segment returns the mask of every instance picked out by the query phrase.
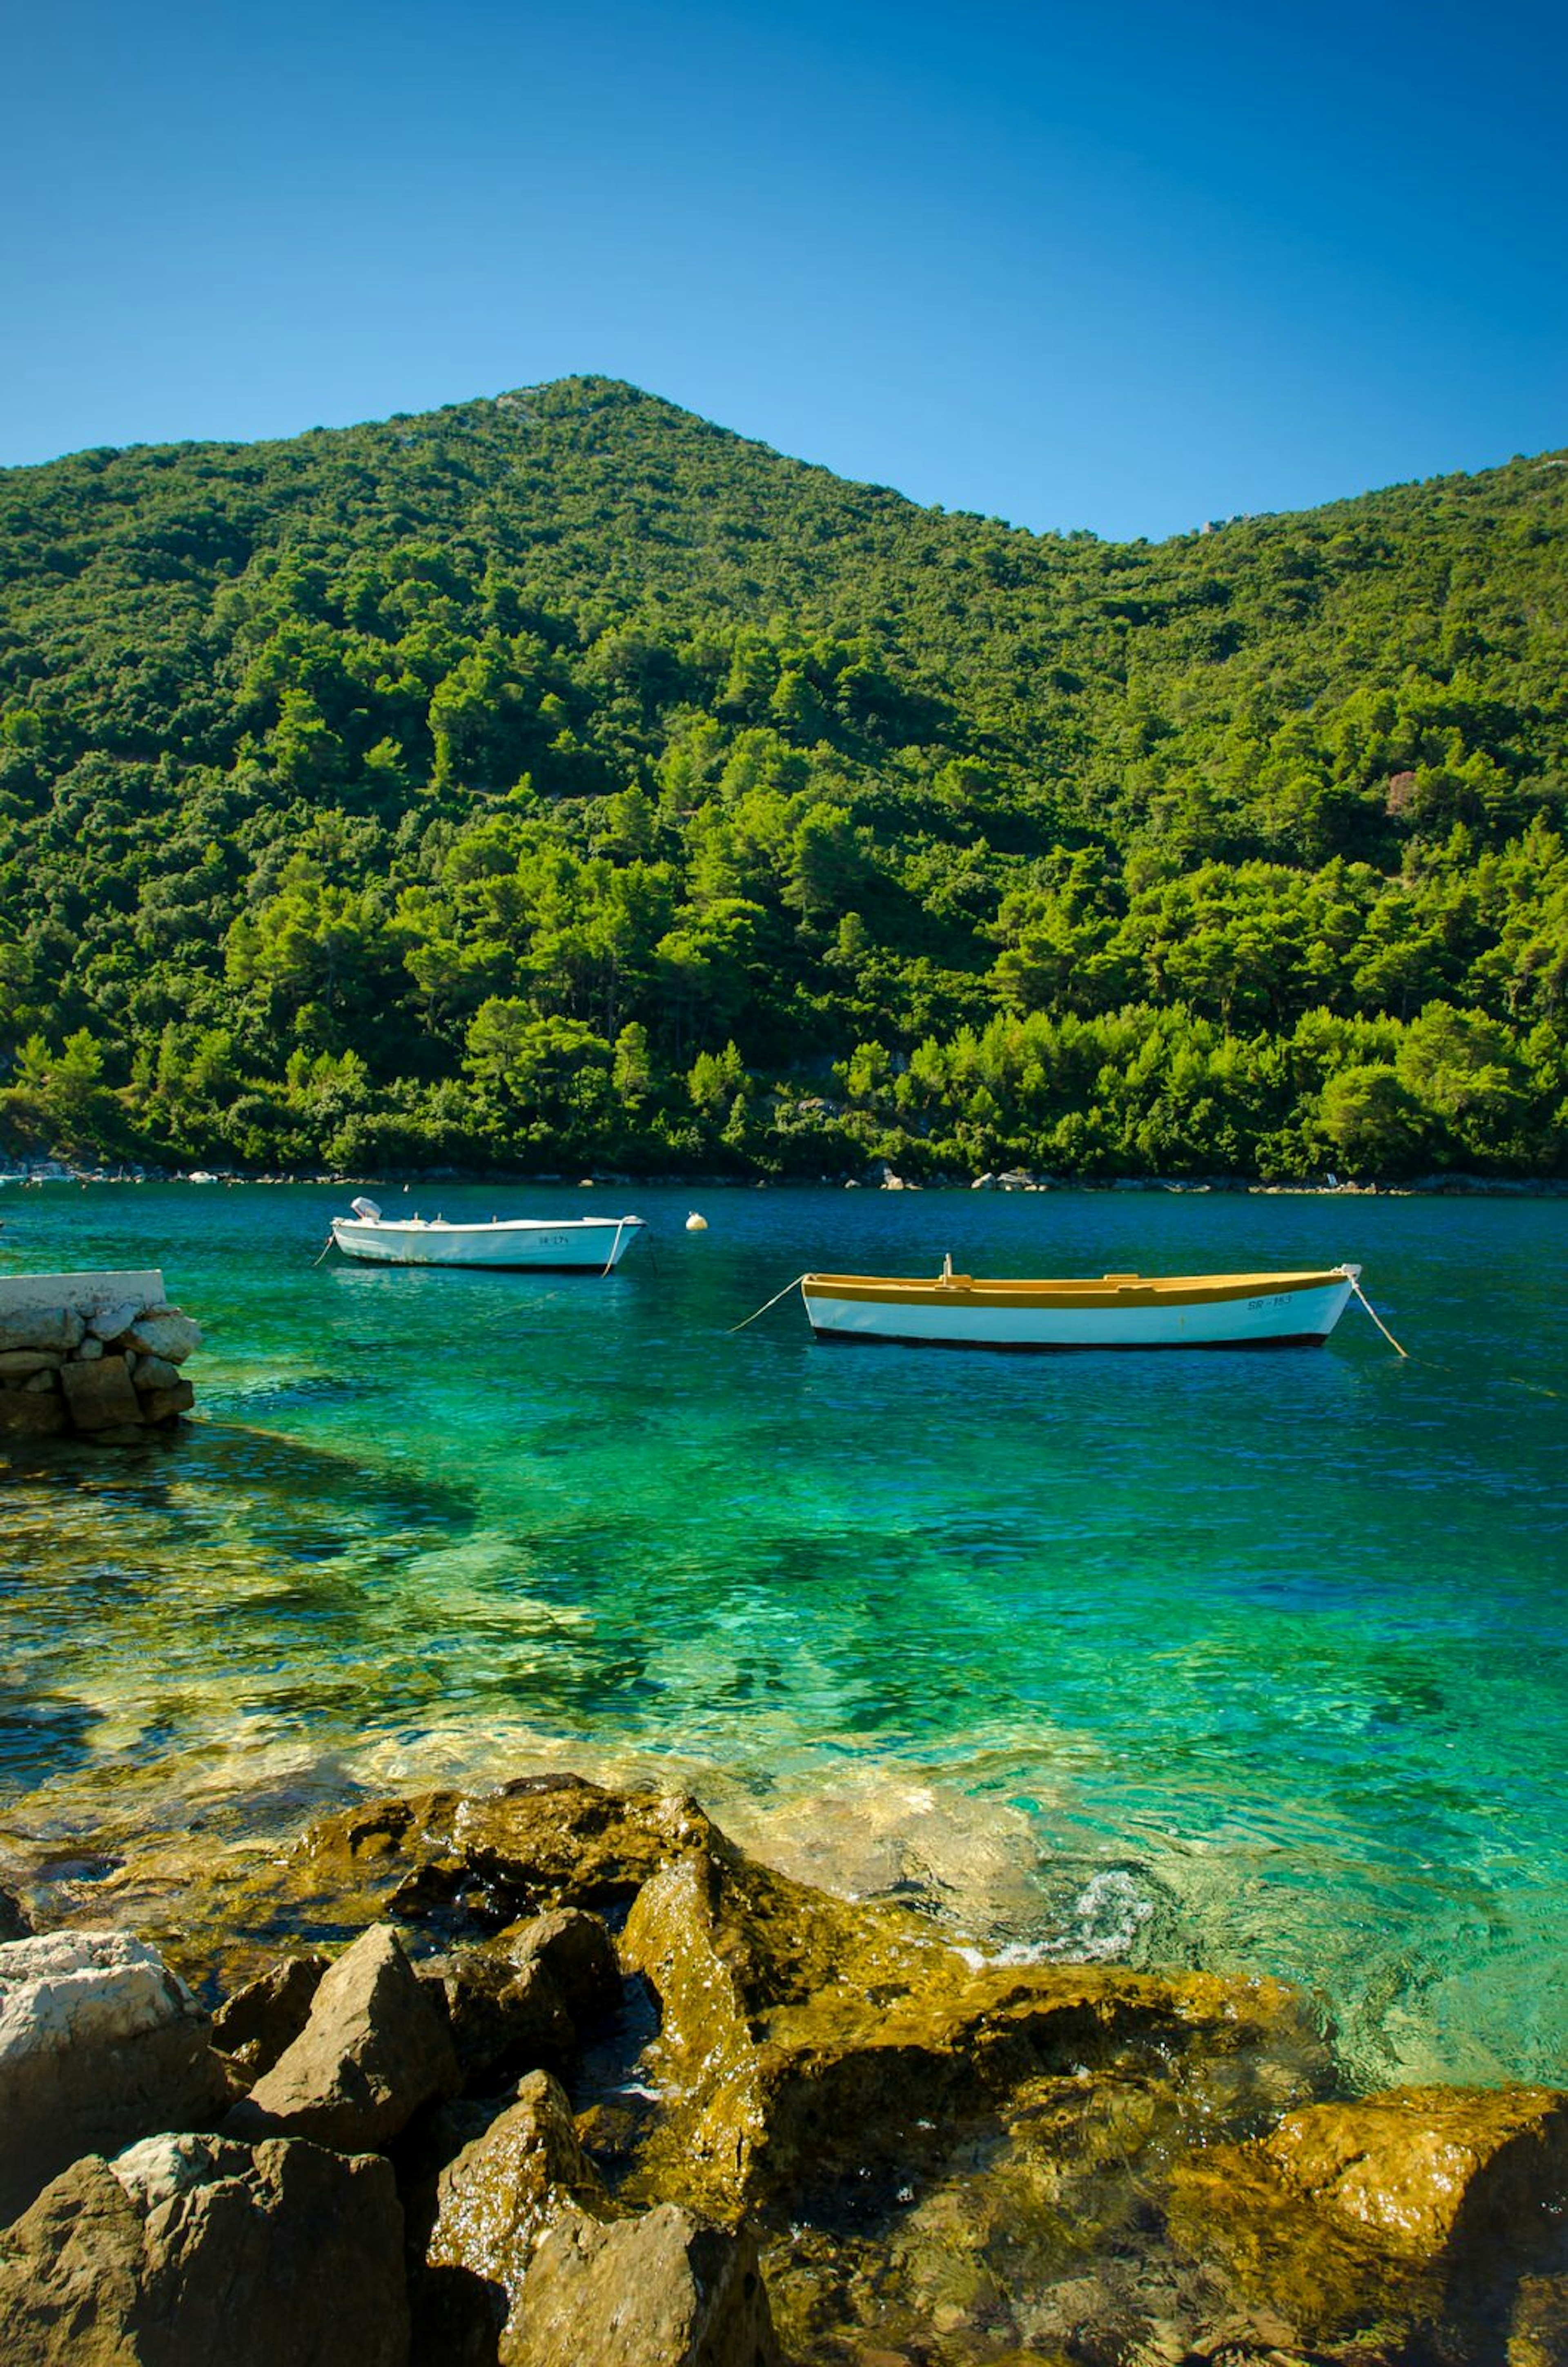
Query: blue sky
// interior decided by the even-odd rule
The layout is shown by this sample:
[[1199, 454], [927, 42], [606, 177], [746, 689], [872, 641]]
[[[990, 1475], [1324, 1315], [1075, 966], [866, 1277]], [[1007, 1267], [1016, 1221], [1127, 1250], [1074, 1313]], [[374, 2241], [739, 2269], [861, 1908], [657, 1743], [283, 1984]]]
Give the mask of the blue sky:
[[10, 0], [0, 244], [0, 462], [28, 462], [91, 444], [287, 435], [590, 370], [622, 377], [795, 455], [933, 502], [1033, 526], [1156, 537], [1235, 512], [1281, 509], [1568, 443], [1566, 8], [1514, 5], [1250, 6], [855, 6], [558, 5], [276, 0], [266, 8]]

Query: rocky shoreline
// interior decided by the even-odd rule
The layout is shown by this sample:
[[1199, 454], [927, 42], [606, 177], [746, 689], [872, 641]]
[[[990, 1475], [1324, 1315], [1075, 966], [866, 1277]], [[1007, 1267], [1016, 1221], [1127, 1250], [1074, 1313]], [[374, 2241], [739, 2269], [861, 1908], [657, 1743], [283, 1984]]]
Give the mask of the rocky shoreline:
[[1157, 1193], [1273, 1196], [1568, 1198], [1568, 1175], [1495, 1176], [1452, 1170], [1422, 1175], [1325, 1179], [1309, 1176], [1270, 1181], [1226, 1172], [1205, 1176], [1066, 1176], [1020, 1169], [906, 1177], [878, 1160], [858, 1174], [762, 1175], [726, 1169], [688, 1169], [654, 1172], [595, 1170], [581, 1175], [558, 1171], [517, 1172], [455, 1167], [356, 1173], [319, 1171], [263, 1172], [228, 1169], [188, 1172], [153, 1168], [115, 1171], [78, 1166], [53, 1158], [33, 1169], [20, 1168], [0, 1180], [35, 1187], [50, 1183], [115, 1184], [187, 1183], [199, 1186], [248, 1184], [362, 1190], [435, 1187], [442, 1184], [508, 1187], [728, 1189], [860, 1189], [1087, 1193]]
[[149, 1895], [134, 1861], [96, 1884], [98, 1927], [27, 1928], [53, 1889], [43, 1868], [7, 1865], [0, 1921], [0, 2359], [16, 2367], [1550, 2367], [1568, 2357], [1568, 2094], [1541, 2089], [1410, 2089], [1350, 2098], [1305, 2000], [1280, 1983], [1093, 1965], [987, 1963], [900, 1901], [845, 1902], [746, 1857], [689, 1798], [614, 1792], [570, 1775], [527, 1777], [484, 1797], [445, 1792], [362, 1804], [317, 1822], [279, 1852], [228, 1855], [192, 1840], [155, 1930], [103, 1930]]

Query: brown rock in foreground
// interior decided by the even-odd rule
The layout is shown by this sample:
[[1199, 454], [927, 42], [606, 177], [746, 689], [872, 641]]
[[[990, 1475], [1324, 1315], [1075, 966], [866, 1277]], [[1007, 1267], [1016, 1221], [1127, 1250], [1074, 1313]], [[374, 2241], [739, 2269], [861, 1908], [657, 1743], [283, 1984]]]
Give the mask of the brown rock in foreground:
[[545, 1965], [534, 1959], [516, 1964], [481, 1945], [458, 1950], [422, 1969], [422, 1977], [440, 1988], [466, 2093], [494, 2093], [509, 2080], [536, 2069], [563, 2069], [576, 2044], [576, 2026]]
[[[1136, 1973], [1116, 1965], [987, 1964], [907, 1906], [840, 1900], [749, 1860], [689, 1801], [622, 1796], [563, 1777], [468, 1801], [446, 1792], [358, 1807], [315, 1829], [294, 1852], [207, 1878], [225, 1922], [213, 1953], [249, 1965], [281, 1928], [305, 1938], [392, 1916], [431, 1954], [414, 1976], [385, 1929], [346, 1951], [323, 1981], [306, 2029], [274, 2067], [314, 2110], [364, 2105], [375, 2056], [348, 2043], [354, 2010], [321, 2019], [332, 1983], [365, 1985], [369, 1959], [459, 2026], [468, 2100], [421, 2114], [396, 2145], [411, 2216], [419, 2367], [547, 2367], [727, 2360], [726, 2342], [772, 2344], [746, 2316], [753, 2236], [780, 2343], [795, 2367], [1555, 2367], [1568, 2283], [1558, 2180], [1563, 2098], [1436, 2090], [1336, 2102], [1334, 2064], [1303, 1999], [1273, 1981]], [[558, 2057], [578, 2109], [573, 2128], [561, 2087], [537, 2073], [511, 2099], [494, 2092], [542, 2042]], [[193, 1859], [181, 1928], [199, 1929], [204, 1867]], [[615, 1968], [594, 1913], [626, 1909]], [[231, 2007], [236, 2033], [273, 1998], [266, 1988]]]
[[581, 1909], [565, 1908], [513, 1924], [480, 1944], [464, 1948], [421, 1968], [423, 1978], [439, 1981], [465, 2087], [468, 2092], [491, 2092], [505, 2080], [538, 2068], [562, 2068], [582, 2034], [619, 2009], [622, 1981], [613, 1943], [602, 1920]]
[[1308, 2201], [1353, 2237], [1377, 2248], [1415, 2260], [1457, 2262], [1474, 2256], [1528, 2261], [1551, 2237], [1568, 2201], [1568, 2100], [1556, 2091], [1514, 2086], [1493, 2091], [1408, 2087], [1346, 2103], [1323, 2104], [1291, 2115], [1257, 2146], [1257, 2156], [1288, 2191]]
[[305, 2029], [314, 1997], [330, 1963], [325, 1956], [310, 1952], [282, 1959], [228, 2000], [213, 2018], [213, 2044], [242, 2072], [255, 2079], [268, 2072]]
[[33, 1934], [0, 1945], [0, 2224], [20, 2212], [61, 2169], [89, 2151], [112, 2151], [154, 2132], [202, 2125], [227, 2094], [222, 2070], [209, 2045], [209, 2019], [153, 1950], [123, 1933], [78, 1931]]
[[1164, 2078], [1185, 2058], [1230, 2060], [1241, 2078], [1264, 2074], [1258, 2100], [1303, 2101], [1327, 2072], [1326, 2056], [1299, 1999], [1280, 1983], [1144, 1975], [1111, 1966], [978, 1967], [907, 1909], [838, 1901], [743, 1858], [720, 1839], [716, 1849], [689, 1852], [643, 1886], [622, 1934], [623, 1961], [649, 1982], [661, 2013], [648, 2067], [663, 2101], [643, 2141], [628, 2189], [638, 2200], [678, 2199], [722, 2218], [767, 2200], [786, 2207], [834, 2185], [925, 2164], [972, 2123], [995, 2123], [1010, 2099], [1040, 2078], [1143, 2060]]
[[543, 2237], [525, 2277], [514, 2330], [507, 2329], [499, 2350], [501, 2367], [779, 2367], [779, 2355], [752, 2240], [705, 2225], [677, 2206], [665, 2204], [636, 2219], [605, 2225], [580, 2212], [570, 2212]]
[[62, 2174], [15, 2225], [0, 2233], [0, 2356], [8, 2367], [405, 2367], [409, 2323], [401, 2279], [401, 2217], [390, 2166], [377, 2158], [344, 2159], [303, 2142], [274, 2139], [252, 2148], [207, 2136], [154, 2137], [110, 2163], [90, 2155]]
[[526, 2273], [542, 2236], [563, 2211], [582, 2209], [593, 2216], [609, 2216], [613, 2206], [576, 2136], [570, 2103], [556, 2080], [539, 2071], [521, 2081], [515, 2101], [450, 2160], [439, 2175], [423, 2273], [414, 2279], [415, 2360], [431, 2367], [489, 2367], [517, 2337], [517, 2311]]
[[615, 1949], [602, 1918], [577, 1908], [560, 1908], [504, 1928], [489, 1945], [518, 1966], [536, 1962], [547, 1972], [575, 2025], [581, 2031], [618, 2010], [621, 1999], [621, 1976]]
[[1568, 2358], [1568, 2275], [1567, 2271], [1548, 2277], [1529, 2277], [1521, 2281], [1511, 2315], [1506, 2350], [1507, 2367], [1561, 2367]]
[[370, 2151], [394, 2139], [423, 2103], [456, 2090], [459, 2078], [449, 2035], [425, 1986], [417, 1978], [394, 1932], [380, 1925], [366, 1933], [338, 1959], [315, 1988], [304, 2030], [224, 2121], [225, 2134], [249, 2139], [270, 2134], [293, 2134], [349, 2152]]

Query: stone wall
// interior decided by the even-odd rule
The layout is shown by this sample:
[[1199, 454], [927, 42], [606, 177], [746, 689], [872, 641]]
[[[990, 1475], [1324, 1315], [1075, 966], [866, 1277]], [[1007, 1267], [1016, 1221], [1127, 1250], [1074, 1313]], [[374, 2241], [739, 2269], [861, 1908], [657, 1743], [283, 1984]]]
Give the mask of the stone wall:
[[0, 1439], [78, 1434], [110, 1440], [174, 1422], [193, 1406], [193, 1389], [180, 1369], [202, 1338], [194, 1319], [168, 1304], [161, 1272], [144, 1271], [0, 1276]]

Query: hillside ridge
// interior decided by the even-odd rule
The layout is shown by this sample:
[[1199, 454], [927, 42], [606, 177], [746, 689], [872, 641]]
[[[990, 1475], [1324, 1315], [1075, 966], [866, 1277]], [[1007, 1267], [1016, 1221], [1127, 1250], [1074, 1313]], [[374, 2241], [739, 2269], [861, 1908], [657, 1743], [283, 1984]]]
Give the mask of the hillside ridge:
[[608, 1162], [831, 1173], [885, 1159], [918, 1175], [1020, 1162], [1063, 1174], [1562, 1170], [1568, 894], [1561, 827], [1568, 791], [1568, 472], [1551, 454], [1145, 543], [1028, 530], [840, 479], [619, 381], [590, 376], [274, 442], [106, 447], [0, 474], [0, 1114], [13, 1146], [267, 1165]]
[[594, 373], [581, 373], [455, 399], [423, 412], [388, 413], [331, 425], [318, 425], [286, 435], [244, 438], [197, 436], [164, 441], [82, 447], [39, 462], [0, 463], [0, 479], [39, 474], [79, 461], [101, 461], [145, 454], [161, 460], [188, 457], [273, 453], [309, 440], [352, 436], [378, 429], [427, 429], [484, 409], [516, 410], [533, 398], [558, 398], [585, 389], [606, 400], [649, 406], [670, 419], [728, 442], [765, 460], [807, 472], [851, 491], [886, 497], [928, 517], [961, 519], [1002, 528], [1044, 543], [1089, 539], [1105, 547], [1157, 550], [1239, 524], [1302, 521], [1361, 503], [1421, 489], [1480, 487], [1517, 468], [1568, 468], [1568, 446], [1517, 454], [1483, 469], [1442, 470], [1329, 496], [1325, 502], [1282, 510], [1263, 509], [1218, 516], [1156, 537], [1112, 538], [1086, 527], [1029, 527], [1000, 515], [940, 503], [923, 503], [884, 481], [854, 478], [718, 421], [629, 380]]

